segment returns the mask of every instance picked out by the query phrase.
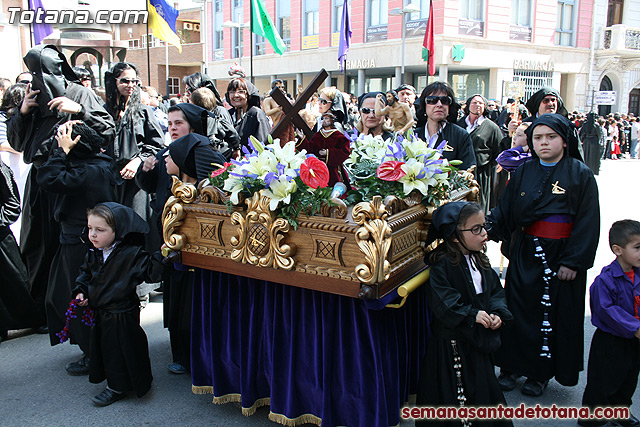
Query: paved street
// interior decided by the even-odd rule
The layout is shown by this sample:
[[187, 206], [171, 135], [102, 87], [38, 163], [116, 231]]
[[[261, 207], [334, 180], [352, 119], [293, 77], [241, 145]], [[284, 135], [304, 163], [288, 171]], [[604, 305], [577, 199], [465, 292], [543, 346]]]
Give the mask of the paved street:
[[[149, 339], [154, 379], [152, 390], [142, 399], [131, 397], [105, 408], [95, 408], [88, 398], [102, 391], [103, 385], [90, 384], [86, 377], [70, 377], [64, 370], [65, 364], [78, 358], [80, 353], [77, 347], [66, 344], [50, 347], [47, 336], [33, 334], [29, 331], [12, 332], [9, 340], [0, 344], [0, 423], [4, 426], [57, 426], [170, 425], [197, 426], [202, 425], [225, 426], [275, 426], [268, 419], [268, 410], [261, 407], [253, 417], [244, 417], [236, 404], [212, 405], [210, 395], [193, 395], [189, 376], [171, 375], [165, 367], [171, 362], [168, 335], [162, 324], [162, 294], [154, 294], [149, 304], [142, 312], [142, 322]], [[605, 161], [598, 180], [602, 215], [601, 237], [595, 265], [589, 275], [589, 284], [604, 265], [611, 263], [612, 255], [608, 247], [606, 235], [612, 222], [625, 218], [639, 218], [640, 200], [637, 196], [637, 184], [640, 180], [640, 160]], [[522, 402], [530, 406], [537, 403], [548, 406], [554, 403], [560, 406], [579, 406], [586, 380], [586, 372], [582, 372], [578, 387], [566, 388], [552, 381], [542, 399], [526, 398], [517, 390], [507, 393], [508, 404], [517, 405]], [[575, 421], [516, 421], [515, 426], [576, 426]], [[585, 365], [593, 329], [588, 316], [585, 320]], [[490, 245], [490, 256], [495, 267], [500, 263], [497, 245]], [[632, 409], [635, 414], [640, 415], [640, 406], [637, 401]], [[636, 392], [636, 400], [640, 398]]]

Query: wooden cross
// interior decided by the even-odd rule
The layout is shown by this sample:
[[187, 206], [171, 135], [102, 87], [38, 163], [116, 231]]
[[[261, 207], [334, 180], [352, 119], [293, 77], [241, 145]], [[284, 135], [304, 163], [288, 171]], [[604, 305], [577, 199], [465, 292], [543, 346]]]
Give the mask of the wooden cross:
[[271, 132], [271, 136], [275, 138], [279, 137], [285, 130], [292, 121], [295, 126], [302, 130], [308, 139], [312, 137], [314, 132], [307, 124], [304, 120], [297, 112], [306, 107], [306, 103], [324, 82], [328, 76], [327, 71], [323, 68], [315, 77], [292, 106], [288, 98], [284, 95], [280, 89], [276, 87], [270, 92], [270, 96], [282, 107], [284, 113], [280, 121]]

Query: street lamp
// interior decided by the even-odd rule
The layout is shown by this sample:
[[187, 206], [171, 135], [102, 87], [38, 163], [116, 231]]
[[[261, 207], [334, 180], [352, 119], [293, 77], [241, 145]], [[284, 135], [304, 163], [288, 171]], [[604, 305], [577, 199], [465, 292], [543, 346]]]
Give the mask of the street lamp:
[[[248, 28], [249, 27], [249, 23], [239, 23], [229, 20], [224, 22], [221, 26], [224, 28], [232, 28], [240, 30], [244, 28]], [[239, 65], [242, 66], [242, 55], [243, 45], [242, 45], [239, 50]], [[240, 39], [240, 33], [239, 31], [237, 38]]]
[[410, 3], [403, 8], [404, 9], [396, 8], [392, 9], [389, 13], [389, 15], [394, 16], [402, 16], [402, 51], [401, 74], [401, 80], [400, 84], [404, 84], [405, 74], [405, 53], [406, 19], [406, 14], [419, 13], [420, 11], [420, 7], [412, 3]]

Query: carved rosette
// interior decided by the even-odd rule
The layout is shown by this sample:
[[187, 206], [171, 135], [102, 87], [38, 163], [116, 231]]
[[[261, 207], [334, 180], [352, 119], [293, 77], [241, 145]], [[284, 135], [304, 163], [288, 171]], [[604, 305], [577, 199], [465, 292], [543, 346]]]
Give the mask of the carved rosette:
[[238, 226], [238, 235], [231, 238], [230, 242], [232, 247], [231, 259], [235, 261], [263, 267], [268, 267], [276, 269], [292, 270], [296, 264], [293, 258], [296, 248], [294, 244], [284, 244], [283, 241], [290, 228], [290, 224], [286, 219], [277, 217], [269, 208], [270, 199], [263, 195], [261, 191], [245, 201], [248, 210], [244, 213], [234, 212], [231, 217], [231, 223]]
[[166, 245], [172, 250], [177, 252], [181, 250], [186, 242], [186, 236], [181, 233], [175, 233], [176, 228], [182, 225], [185, 214], [183, 204], [190, 204], [195, 202], [199, 196], [195, 185], [182, 183], [178, 178], [174, 176], [171, 190], [173, 195], [169, 198], [164, 207], [162, 216], [163, 220], [163, 239]]
[[359, 203], [353, 208], [352, 215], [354, 220], [360, 227], [355, 234], [356, 241], [365, 258], [365, 263], [357, 265], [355, 269], [356, 277], [362, 282], [368, 284], [376, 284], [381, 283], [389, 278], [390, 270], [390, 264], [387, 257], [392, 241], [392, 231], [386, 220], [388, 214], [380, 196], [375, 196], [371, 202], [365, 202]]

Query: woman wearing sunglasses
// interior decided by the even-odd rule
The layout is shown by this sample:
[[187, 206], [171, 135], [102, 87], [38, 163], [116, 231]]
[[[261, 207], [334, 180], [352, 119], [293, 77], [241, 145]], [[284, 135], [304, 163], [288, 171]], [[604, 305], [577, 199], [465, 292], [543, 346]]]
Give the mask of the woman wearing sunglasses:
[[458, 167], [465, 170], [476, 164], [472, 141], [468, 133], [455, 124], [460, 106], [455, 101], [455, 95], [450, 85], [446, 82], [436, 81], [425, 87], [418, 101], [419, 107], [416, 113], [418, 121], [415, 135], [432, 145], [438, 146], [446, 141], [443, 150], [443, 156], [448, 160], [459, 160], [463, 163]]
[[321, 117], [323, 113], [332, 112], [336, 119], [334, 124], [337, 130], [342, 132], [349, 131], [348, 122], [348, 110], [346, 102], [341, 92], [336, 87], [332, 86], [323, 88], [319, 91], [318, 105], [319, 115], [314, 131], [316, 132], [322, 130], [322, 124]]
[[[116, 197], [115, 201], [133, 209], [144, 219], [150, 219], [151, 212], [148, 194], [137, 186], [134, 180], [139, 166], [148, 158], [153, 156], [164, 147], [164, 135], [151, 107], [141, 103], [140, 82], [135, 64], [120, 61], [105, 73], [106, 109], [112, 116], [116, 124], [116, 135], [114, 141], [107, 148], [107, 154], [114, 158], [119, 175], [119, 179], [116, 188]], [[156, 250], [160, 242], [148, 242], [149, 250]]]
[[356, 130], [360, 133], [369, 134], [373, 136], [377, 136], [380, 135], [385, 140], [393, 138], [393, 129], [386, 124], [386, 116], [376, 116], [375, 111], [376, 99], [379, 94], [383, 94], [382, 101], [386, 105], [386, 98], [382, 92], [370, 92], [359, 96], [358, 103], [360, 114], [360, 119], [356, 126]]

